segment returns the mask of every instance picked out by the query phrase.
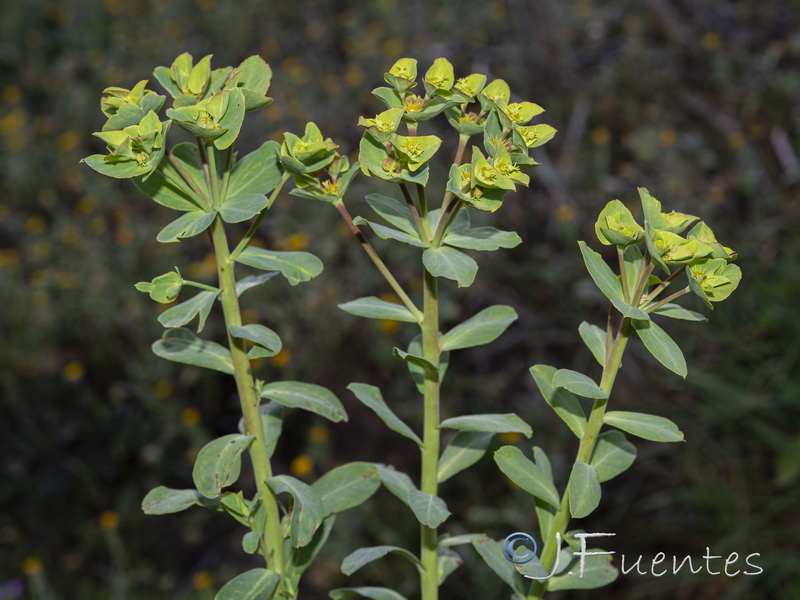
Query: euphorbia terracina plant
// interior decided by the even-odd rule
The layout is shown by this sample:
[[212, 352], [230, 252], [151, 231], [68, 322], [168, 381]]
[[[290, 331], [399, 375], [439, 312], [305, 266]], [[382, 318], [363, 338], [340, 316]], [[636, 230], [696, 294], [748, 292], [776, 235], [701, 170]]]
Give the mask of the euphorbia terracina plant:
[[[327, 541], [337, 512], [360, 505], [382, 484], [409, 507], [420, 524], [420, 554], [393, 545], [358, 549], [343, 560], [342, 571], [347, 574], [390, 553], [407, 559], [419, 569], [422, 600], [435, 600], [443, 582], [462, 562], [452, 547], [470, 544], [519, 598], [540, 598], [547, 590], [600, 587], [618, 575], [606, 560], [593, 562], [580, 580], [570, 574], [574, 537], [565, 530], [570, 518], [586, 517], [600, 502], [600, 485], [630, 467], [636, 452], [620, 430], [657, 442], [683, 439], [675, 424], [657, 416], [605, 410], [629, 335], [634, 331], [663, 365], [685, 377], [687, 364], [674, 341], [653, 321], [653, 316], [704, 321], [704, 317], [671, 302], [692, 291], [709, 305], [730, 295], [741, 277], [732, 252], [718, 243], [708, 227], [689, 215], [662, 212], [660, 204], [642, 188], [643, 227], [619, 200], [607, 204], [595, 226], [600, 243], [617, 247], [620, 277], [582, 241], [580, 248], [591, 277], [611, 302], [606, 330], [583, 323], [578, 331], [603, 369], [600, 384], [575, 371], [537, 365], [530, 370], [545, 399], [581, 441], [565, 492], [558, 494], [546, 454], [535, 447], [533, 463], [515, 446], [500, 447], [494, 458], [504, 473], [533, 496], [543, 549], [541, 557], [516, 567], [502, 555], [500, 544], [482, 534], [440, 536], [437, 530], [450, 514], [437, 486], [480, 460], [495, 433], [514, 432], [531, 437], [531, 428], [514, 413], [440, 417], [440, 389], [451, 351], [486, 344], [498, 338], [518, 316], [510, 306], [491, 306], [442, 333], [439, 321], [439, 284], [446, 278], [465, 288], [473, 283], [479, 266], [464, 250], [484, 251], [515, 247], [521, 240], [516, 233], [470, 224], [470, 209], [490, 213], [501, 207], [506, 193], [530, 181], [520, 169], [537, 165], [528, 152], [554, 137], [553, 127], [529, 122], [544, 110], [532, 102], [512, 102], [508, 84], [476, 73], [456, 80], [452, 65], [441, 57], [424, 73], [419, 90], [416, 60], [400, 59], [384, 76], [387, 86], [373, 90], [386, 110], [358, 122], [364, 130], [357, 164], [351, 164], [312, 122], [301, 137], [286, 132], [283, 145], [270, 141], [240, 159], [233, 149], [246, 112], [267, 106], [271, 71], [259, 57], [250, 57], [237, 67], [211, 70], [209, 55], [196, 63], [184, 53], [169, 67], [158, 67], [153, 75], [174, 100], [163, 122], [158, 115], [166, 100], [140, 82], [131, 89], [107, 88], [100, 106], [109, 120], [97, 136], [107, 143], [109, 155], [92, 155], [84, 161], [101, 174], [130, 179], [156, 202], [183, 214], [158, 233], [159, 242], [177, 242], [210, 230], [218, 269], [217, 286], [185, 280], [177, 269], [135, 286], [160, 303], [174, 303], [185, 286], [200, 292], [163, 312], [158, 319], [168, 330], [152, 349], [161, 357], [234, 375], [243, 417], [238, 431], [211, 442], [199, 452], [192, 476], [197, 490], [153, 489], [142, 502], [147, 514], [175, 513], [195, 504], [230, 514], [250, 531], [243, 536], [243, 551], [262, 554], [266, 565], [233, 578], [217, 593], [218, 600], [298, 598], [299, 579]], [[296, 183], [290, 194], [333, 204], [400, 301], [394, 304], [373, 296], [344, 302], [339, 308], [355, 315], [417, 324], [421, 332], [406, 349], [394, 348], [394, 355], [405, 362], [423, 399], [422, 436], [393, 413], [379, 389], [368, 383], [352, 383], [347, 388], [391, 429], [417, 445], [421, 454], [421, 485], [391, 466], [359, 462], [339, 466], [310, 486], [290, 476], [273, 474], [270, 460], [280, 435], [284, 408], [306, 409], [334, 421], [346, 420], [345, 409], [333, 393], [313, 383], [263, 382], [253, 377], [250, 360], [275, 355], [283, 346], [277, 333], [262, 325], [242, 324], [239, 297], [280, 274], [294, 286], [319, 274], [323, 264], [310, 253], [272, 251], [250, 244], [258, 228], [289, 178]], [[418, 305], [377, 254], [361, 226], [381, 237], [421, 248], [422, 304]], [[428, 201], [429, 164], [443, 143], [437, 136], [417, 131], [433, 118], [447, 119], [458, 139], [447, 181], [440, 189], [441, 202], [435, 209]], [[358, 171], [398, 187], [400, 197], [371, 193], [366, 204], [385, 224], [351, 216], [343, 201], [348, 187]], [[201, 339], [185, 327], [196, 318], [198, 334], [215, 306], [221, 305], [228, 346]], [[258, 489], [252, 499], [227, 489], [238, 481], [243, 453], [249, 452]], [[403, 599], [390, 588], [357, 587], [332, 590], [331, 598]], [[196, 139], [167, 148], [166, 138], [173, 122]], [[526, 592], [521, 578], [548, 575], [559, 553], [564, 557], [552, 578], [535, 580]], [[663, 299], [661, 293], [685, 271], [689, 285]], [[250, 222], [231, 251], [228, 239], [243, 222]], [[236, 279], [236, 266], [252, 267], [263, 272]], [[456, 432], [443, 452], [439, 441], [442, 428]], [[594, 401], [588, 418], [577, 396]], [[277, 498], [285, 492], [291, 501], [287, 508]], [[603, 424], [615, 429], [600, 434]]]

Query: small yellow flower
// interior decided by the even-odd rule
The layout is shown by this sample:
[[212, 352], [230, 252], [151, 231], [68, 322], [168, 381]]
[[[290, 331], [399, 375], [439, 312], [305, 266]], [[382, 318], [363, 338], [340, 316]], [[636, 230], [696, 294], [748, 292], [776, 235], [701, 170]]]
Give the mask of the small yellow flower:
[[307, 438], [310, 443], [315, 444], [321, 444], [327, 441], [329, 437], [329, 433], [328, 428], [324, 425], [313, 425], [308, 431]]
[[22, 570], [25, 575], [29, 577], [33, 577], [39, 574], [42, 570], [42, 564], [40, 560], [36, 557], [27, 557], [23, 562], [22, 566]]
[[290, 472], [297, 477], [302, 477], [308, 474], [314, 468], [314, 461], [307, 455], [300, 455], [293, 459], [290, 465]]
[[84, 367], [82, 363], [78, 361], [72, 361], [65, 365], [62, 370], [62, 377], [69, 382], [74, 382], [80, 380], [84, 374]]
[[207, 589], [211, 587], [213, 583], [213, 577], [209, 572], [205, 571], [195, 573], [192, 577], [192, 587], [196, 590], [203, 590]]
[[102, 513], [99, 518], [99, 523], [102, 529], [109, 531], [117, 529], [119, 525], [119, 515], [113, 511], [109, 510]]
[[191, 407], [187, 407], [181, 411], [180, 418], [181, 423], [187, 427], [191, 427], [196, 426], [200, 422], [201, 418], [201, 414], [197, 408]]
[[518, 442], [522, 438], [522, 434], [518, 432], [506, 432], [501, 435], [501, 441], [505, 444], [513, 444]]

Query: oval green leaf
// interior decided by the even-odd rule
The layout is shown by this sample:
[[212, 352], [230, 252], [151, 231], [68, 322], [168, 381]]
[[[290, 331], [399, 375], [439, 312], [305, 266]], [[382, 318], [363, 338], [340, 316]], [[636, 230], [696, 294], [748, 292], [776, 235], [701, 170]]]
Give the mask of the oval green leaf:
[[413, 430], [394, 413], [385, 402], [380, 391], [377, 387], [360, 383], [351, 383], [347, 387], [363, 404], [375, 412], [378, 417], [392, 430], [410, 439], [422, 447], [422, 441]]
[[176, 362], [183, 363], [219, 371], [229, 374], [233, 374], [233, 364], [230, 351], [222, 346], [213, 342], [205, 341], [186, 329], [181, 328], [167, 330], [161, 339], [153, 343], [152, 350], [159, 357]]
[[386, 301], [373, 296], [358, 299], [338, 305], [339, 308], [350, 314], [367, 318], [378, 319], [385, 319], [406, 322], [417, 322], [417, 320], [409, 310], [404, 305]]
[[468, 415], [450, 418], [441, 422], [440, 427], [464, 431], [472, 431], [496, 433], [505, 433], [510, 432], [521, 433], [530, 439], [532, 433], [531, 427], [515, 414], [507, 413], [505, 414], [488, 414]]
[[194, 466], [192, 475], [195, 485], [200, 493], [209, 498], [215, 497], [222, 493], [222, 489], [236, 482], [240, 474], [241, 468], [241, 455], [254, 440], [255, 436], [235, 434], [230, 434], [207, 443], [199, 452]]
[[272, 382], [261, 387], [260, 394], [261, 398], [268, 398], [290, 408], [299, 408], [313, 412], [335, 422], [347, 420], [347, 413], [338, 398], [330, 391], [319, 385], [293, 381]]
[[601, 496], [601, 489], [597, 470], [592, 466], [581, 461], [577, 460], [573, 466], [568, 485], [570, 513], [574, 518], [582, 518], [587, 516], [596, 509], [599, 504]]
[[363, 462], [352, 462], [333, 469], [324, 475], [311, 486], [317, 493], [322, 503], [325, 516], [343, 511], [360, 505], [372, 496], [380, 486], [380, 475], [374, 464]]
[[497, 339], [518, 317], [516, 312], [511, 306], [495, 305], [485, 309], [453, 328], [442, 336], [439, 341], [440, 349], [444, 352], [487, 344]]
[[241, 264], [268, 271], [276, 271], [280, 273], [293, 285], [310, 280], [320, 274], [323, 268], [322, 262], [315, 255], [305, 252], [289, 251], [283, 252], [248, 246], [235, 260]]
[[280, 576], [276, 573], [263, 568], [255, 568], [236, 577], [225, 584], [215, 596], [215, 600], [270, 600], [280, 581]]
[[290, 538], [293, 547], [298, 548], [308, 545], [312, 540], [315, 532], [322, 522], [325, 516], [323, 503], [317, 492], [310, 486], [290, 476], [282, 475], [269, 478], [265, 481], [275, 494], [288, 493], [293, 497], [293, 506], [290, 513], [291, 517]]
[[684, 378], [687, 374], [687, 365], [682, 352], [679, 347], [661, 327], [651, 321], [632, 320], [632, 326], [649, 352], [665, 367]]
[[519, 448], [512, 446], [504, 446], [495, 452], [494, 459], [501, 471], [513, 482], [528, 493], [546, 502], [556, 508], [560, 507], [560, 497], [552, 481], [540, 470], [538, 466], [526, 457]]
[[618, 428], [626, 432], [641, 438], [658, 442], [679, 442], [684, 440], [683, 433], [678, 429], [677, 425], [668, 419], [659, 416], [635, 412], [621, 411], [609, 411], [604, 416], [603, 420], [605, 424]]

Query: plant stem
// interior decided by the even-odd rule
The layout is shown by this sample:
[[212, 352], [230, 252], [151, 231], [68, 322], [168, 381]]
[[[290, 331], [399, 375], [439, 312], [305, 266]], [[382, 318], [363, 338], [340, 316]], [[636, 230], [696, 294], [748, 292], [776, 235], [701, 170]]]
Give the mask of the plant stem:
[[629, 304], [631, 303], [631, 299], [625, 267], [624, 261], [624, 257], [622, 249], [617, 245], [617, 251], [622, 284], [623, 290], [623, 297], [625, 302]]
[[341, 199], [334, 203], [334, 204], [351, 231], [384, 278], [389, 284], [402, 302], [420, 324], [424, 323], [424, 316], [408, 296], [371, 245], [358, 226], [354, 224], [351, 216], [344, 205]]
[[415, 223], [421, 239], [427, 244], [430, 240], [428, 228], [424, 226], [422, 220], [415, 204], [408, 190], [408, 188], [404, 183], [400, 183], [399, 185], [409, 210]]
[[[440, 355], [439, 345], [438, 282], [434, 276], [424, 270], [424, 318], [421, 325], [423, 342], [423, 357], [437, 368], [435, 372], [426, 368], [424, 386], [424, 436], [423, 441], [421, 490], [436, 497], [438, 488], [438, 467], [440, 443], [439, 414], [439, 404], [440, 378], [438, 370]], [[437, 530], [421, 524], [421, 559], [423, 568], [421, 586], [422, 600], [436, 600], [438, 596], [438, 553]]]
[[174, 157], [171, 153], [167, 153], [167, 157], [171, 165], [178, 171], [181, 176], [182, 180], [177, 180], [167, 171], [160, 165], [159, 167], [166, 178], [175, 183], [178, 187], [182, 187], [184, 191], [194, 192], [197, 197], [211, 208], [211, 202], [206, 192], [203, 191], [189, 175], [183, 166]]
[[650, 313], [654, 311], [665, 304], [677, 298], [690, 292], [691, 291], [689, 285], [687, 287], [665, 298], [652, 306], [647, 308], [646, 312]]
[[643, 302], [646, 303], [652, 300], [664, 289], [681, 273], [686, 269], [686, 265], [682, 265], [672, 273], [660, 284], [645, 298]]
[[[632, 328], [630, 318], [624, 318], [617, 333], [614, 343], [605, 363], [600, 384], [600, 388], [610, 396]], [[563, 540], [570, 518], [569, 503], [569, 495], [570, 491], [568, 486], [564, 493], [560, 507], [556, 515], [550, 533], [550, 538], [545, 543], [541, 558], [541, 562], [546, 572], [550, 573], [554, 565], [559, 549], [556, 543], [556, 533], [558, 532]], [[581, 439], [576, 460], [589, 464], [596, 445], [609, 398], [595, 400], [590, 414], [585, 432]], [[541, 600], [547, 588], [547, 581], [533, 581], [529, 589], [527, 600]]]

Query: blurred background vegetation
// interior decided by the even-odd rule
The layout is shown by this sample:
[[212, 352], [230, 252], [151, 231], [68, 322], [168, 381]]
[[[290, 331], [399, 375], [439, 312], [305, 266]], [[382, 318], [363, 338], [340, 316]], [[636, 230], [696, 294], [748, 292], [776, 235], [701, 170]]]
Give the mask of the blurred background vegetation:
[[[205, 238], [160, 247], [154, 236], [172, 217], [125, 182], [110, 181], [77, 162], [102, 147], [89, 133], [102, 127], [99, 96], [107, 85], [131, 86], [185, 50], [224, 66], [258, 53], [273, 66], [272, 106], [250, 117], [238, 147], [242, 152], [313, 120], [352, 157], [358, 145], [357, 117], [381, 110], [370, 91], [397, 57], [414, 56], [424, 69], [436, 56], [448, 57], [461, 75], [476, 71], [507, 79], [518, 98], [538, 102], [560, 134], [533, 155], [540, 161], [530, 189], [510, 197], [493, 222], [521, 233], [523, 246], [482, 256], [476, 285], [465, 292], [447, 288], [444, 320], [451, 324], [494, 302], [512, 304], [521, 318], [496, 344], [454, 356], [445, 393], [445, 414], [516, 411], [534, 426], [534, 443], [546, 449], [562, 477], [574, 458], [574, 441], [536, 392], [526, 368], [540, 362], [597, 373], [575, 330], [582, 319], [603, 322], [604, 308], [584, 271], [575, 240], [594, 240], [592, 225], [601, 207], [614, 197], [636, 207], [636, 187], [644, 185], [669, 208], [707, 218], [720, 240], [739, 251], [744, 278], [739, 290], [703, 324], [670, 323], [669, 330], [691, 358], [687, 382], [667, 373], [635, 345], [628, 354], [615, 393], [615, 407], [655, 412], [677, 422], [689, 442], [678, 446], [641, 442], [635, 466], [606, 487], [601, 507], [580, 527], [618, 533], [611, 548], [627, 555], [717, 555], [761, 553], [762, 576], [628, 576], [599, 592], [569, 593], [568, 598], [663, 599], [800, 598], [798, 545], [800, 493], [800, 323], [796, 309], [800, 293], [800, 111], [800, 5], [794, 0], [588, 0], [400, 1], [113, 0], [5, 1], [0, 26], [0, 599], [210, 599], [225, 580], [258, 561], [240, 551], [240, 530], [223, 518], [197, 509], [171, 517], [144, 518], [138, 505], [155, 484], [189, 488], [192, 458], [206, 440], [235, 430], [238, 412], [231, 380], [156, 359], [148, 347], [160, 334], [156, 306], [131, 285], [177, 267], [194, 279], [214, 279], [214, 265]], [[306, 248], [322, 257], [327, 269], [317, 280], [296, 289], [278, 281], [245, 298], [247, 320], [275, 327], [289, 350], [259, 366], [261, 377], [304, 380], [329, 386], [344, 400], [352, 418], [340, 426], [293, 413], [276, 456], [278, 471], [309, 479], [348, 459], [390, 462], [416, 476], [417, 453], [402, 437], [385, 438], [383, 426], [343, 389], [352, 380], [380, 385], [400, 415], [417, 424], [419, 404], [404, 368], [391, 358], [391, 347], [411, 337], [410, 327], [358, 320], [335, 309], [338, 302], [387, 291], [328, 206], [286, 196], [261, 234], [264, 243], [284, 249]], [[411, 569], [387, 559], [347, 579], [338, 571], [339, 560], [356, 547], [387, 542], [415, 547], [418, 527], [391, 495], [381, 490], [367, 506], [342, 516], [326, 553], [307, 576], [304, 598], [325, 598], [328, 588], [381, 582], [413, 595], [417, 579]], [[442, 488], [454, 516], [443, 529], [453, 533], [479, 530], [497, 538], [536, 526], [529, 497], [513, 489], [488, 458]], [[465, 565], [446, 585], [442, 598], [508, 598], [508, 593], [469, 548], [462, 549]], [[358, 214], [374, 184], [361, 178], [350, 197], [351, 212]], [[390, 264], [403, 264], [403, 249], [382, 247]], [[418, 285], [418, 272], [402, 274]]]

